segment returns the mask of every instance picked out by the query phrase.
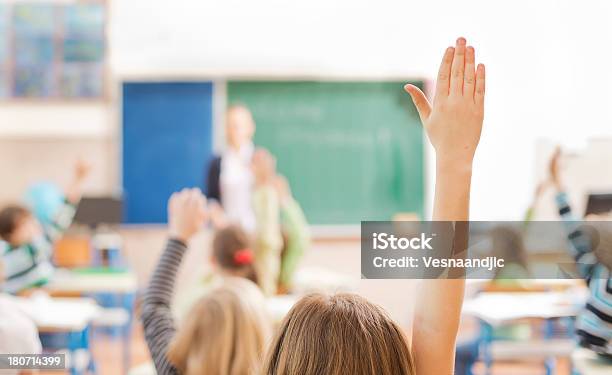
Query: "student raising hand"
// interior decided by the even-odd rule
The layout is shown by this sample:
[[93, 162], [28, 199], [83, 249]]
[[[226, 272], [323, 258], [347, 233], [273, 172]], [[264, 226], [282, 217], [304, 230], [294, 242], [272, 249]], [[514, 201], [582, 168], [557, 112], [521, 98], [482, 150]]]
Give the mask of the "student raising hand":
[[168, 216], [170, 237], [176, 239], [183, 241], [185, 243], [196, 233], [203, 227], [206, 219], [206, 199], [199, 189], [195, 188], [191, 189], [184, 189], [178, 193], [174, 193], [169, 200], [168, 205]]
[[[412, 347], [400, 328], [381, 308], [354, 294], [312, 294], [304, 297], [294, 305], [281, 324], [266, 358], [263, 373], [267, 375], [296, 374], [312, 375], [316, 374], [403, 375], [451, 375], [453, 371], [455, 345], [465, 283], [463, 279], [450, 280], [424, 280], [416, 302], [412, 341]], [[455, 48], [450, 48], [446, 51], [440, 70], [436, 96], [432, 107], [422, 92], [413, 86], [407, 85], [406, 90], [413, 96], [426, 130], [437, 154], [436, 185], [434, 203], [434, 220], [462, 221], [468, 219], [469, 198], [472, 161], [482, 128], [484, 97], [484, 66], [475, 67], [473, 47], [466, 47], [466, 40], [460, 37]]]
[[187, 241], [200, 230], [207, 218], [206, 200], [199, 189], [186, 189], [172, 195], [168, 203], [170, 236], [153, 272], [142, 299], [141, 316], [145, 339], [158, 375], [243, 374], [256, 374], [268, 335], [269, 324], [266, 315], [264, 297], [254, 284], [245, 279], [226, 278], [223, 285], [211, 290], [196, 301], [181, 324], [175, 323], [171, 307], [178, 272], [187, 251]]
[[[422, 91], [412, 85], [406, 85], [405, 89], [411, 96], [416, 106], [427, 134], [436, 152], [436, 180], [433, 215], [433, 220], [446, 221], [467, 221], [469, 216], [469, 206], [471, 175], [473, 158], [480, 138], [484, 114], [485, 72], [484, 64], [475, 65], [475, 52], [473, 47], [467, 46], [465, 38], [459, 38], [454, 46], [446, 49], [439, 71], [433, 104], [429, 103]], [[462, 278], [452, 280], [423, 280], [417, 299], [413, 329], [413, 349], [417, 375], [453, 374], [455, 344], [463, 299], [465, 282]]]

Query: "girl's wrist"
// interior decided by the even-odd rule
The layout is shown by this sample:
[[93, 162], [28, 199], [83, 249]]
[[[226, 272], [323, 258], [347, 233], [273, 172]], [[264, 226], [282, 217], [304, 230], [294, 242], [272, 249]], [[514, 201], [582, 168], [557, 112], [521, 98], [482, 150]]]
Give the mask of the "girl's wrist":
[[436, 170], [438, 173], [451, 174], [459, 174], [463, 175], [467, 174], [471, 175], [472, 169], [473, 159], [470, 157], [436, 157]]
[[189, 241], [189, 236], [179, 230], [170, 227], [168, 235], [170, 239], [171, 239], [177, 240], [185, 244]]

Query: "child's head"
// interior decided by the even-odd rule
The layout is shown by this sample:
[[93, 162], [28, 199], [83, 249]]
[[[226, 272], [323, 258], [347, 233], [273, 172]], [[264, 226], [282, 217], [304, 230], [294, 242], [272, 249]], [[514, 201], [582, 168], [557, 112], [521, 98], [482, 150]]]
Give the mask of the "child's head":
[[247, 278], [257, 284], [257, 278], [254, 266], [254, 254], [250, 247], [250, 243], [248, 235], [239, 226], [231, 225], [215, 231], [212, 248], [213, 263], [217, 265], [222, 271], [232, 276]]
[[522, 234], [515, 228], [507, 226], [499, 226], [491, 230], [493, 255], [503, 260], [507, 265], [511, 264], [519, 266], [526, 270], [528, 269], [528, 255], [525, 246]]
[[339, 294], [331, 296], [319, 294], [313, 294], [303, 298], [293, 307], [284, 320], [270, 349], [265, 364], [264, 373], [268, 375], [319, 374], [339, 375], [343, 374], [366, 375], [405, 375], [414, 374], [411, 354], [405, 335], [397, 324], [381, 308], [354, 294]]
[[257, 287], [250, 281], [238, 278], [228, 278], [223, 286], [209, 292], [194, 305], [169, 347], [168, 359], [185, 375], [208, 374], [254, 374], [261, 365], [261, 361], [270, 332], [270, 322], [266, 316], [264, 297]]
[[226, 136], [228, 144], [232, 147], [239, 148], [247, 142], [251, 141], [255, 132], [255, 124], [251, 112], [246, 106], [237, 104], [239, 105], [233, 105], [228, 108], [226, 114]]
[[40, 225], [30, 211], [25, 207], [17, 205], [10, 205], [0, 210], [0, 238], [5, 241], [17, 246], [22, 245], [29, 242], [41, 233]]

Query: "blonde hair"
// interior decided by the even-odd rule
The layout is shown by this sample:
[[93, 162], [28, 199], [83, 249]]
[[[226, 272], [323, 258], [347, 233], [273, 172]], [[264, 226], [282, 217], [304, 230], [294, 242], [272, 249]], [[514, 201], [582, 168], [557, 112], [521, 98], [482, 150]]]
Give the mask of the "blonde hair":
[[312, 294], [301, 299], [291, 310], [284, 320], [266, 358], [264, 374], [271, 375], [349, 374], [358, 375], [414, 375], [414, 369], [411, 355], [406, 337], [398, 325], [378, 306], [355, 294], [338, 294], [331, 296], [320, 294]]
[[186, 375], [210, 374], [239, 375], [256, 373], [259, 368], [270, 333], [270, 322], [265, 313], [264, 297], [254, 283], [245, 279], [229, 278], [222, 286], [208, 293], [197, 302], [191, 310], [170, 346], [168, 352], [168, 358], [180, 372]]

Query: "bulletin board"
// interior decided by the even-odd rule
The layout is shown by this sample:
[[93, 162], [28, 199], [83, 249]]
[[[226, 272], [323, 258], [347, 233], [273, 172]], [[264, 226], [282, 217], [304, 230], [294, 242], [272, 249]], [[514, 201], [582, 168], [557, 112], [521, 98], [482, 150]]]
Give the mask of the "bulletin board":
[[96, 99], [105, 97], [105, 81], [107, 44], [105, 35], [107, 11], [105, 1], [47, 2], [8, 2], [0, 3], [0, 100], [24, 99]]
[[124, 208], [124, 222], [134, 224], [158, 224], [167, 222], [167, 201], [171, 194], [186, 187], [199, 187], [204, 184], [203, 175], [212, 157], [212, 99], [213, 87], [212, 82], [124, 82], [122, 86], [122, 177]]

